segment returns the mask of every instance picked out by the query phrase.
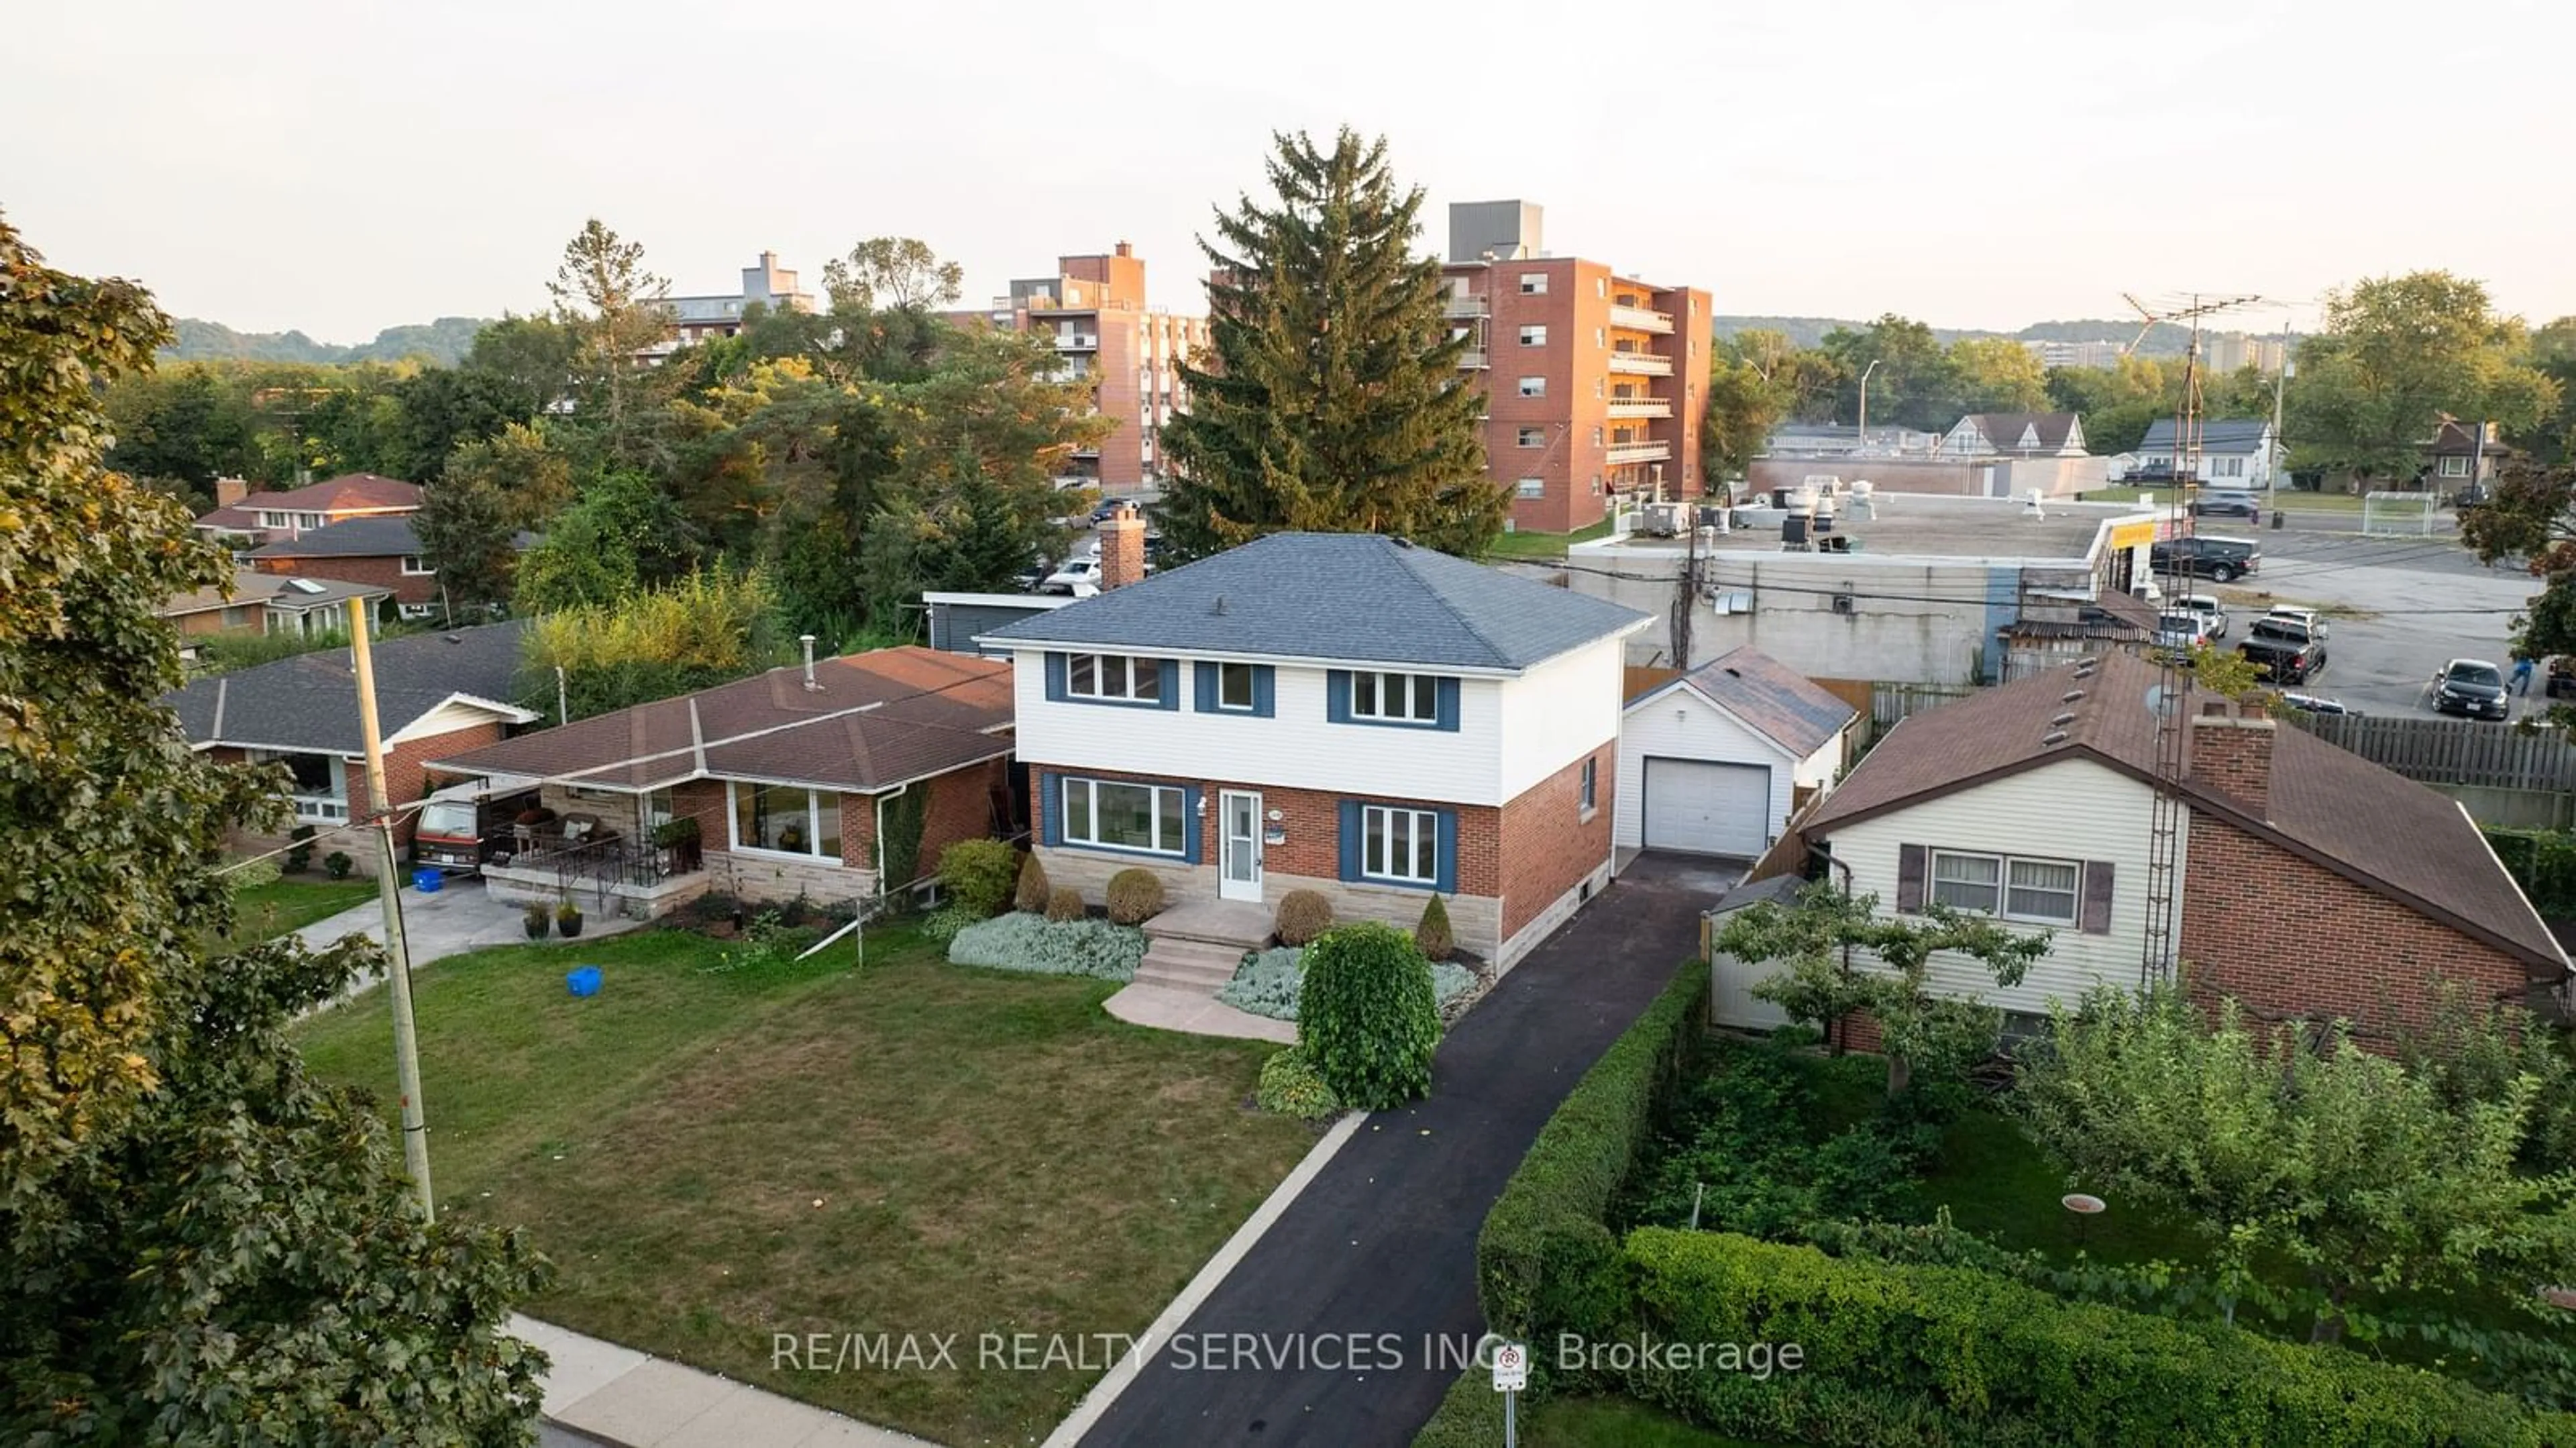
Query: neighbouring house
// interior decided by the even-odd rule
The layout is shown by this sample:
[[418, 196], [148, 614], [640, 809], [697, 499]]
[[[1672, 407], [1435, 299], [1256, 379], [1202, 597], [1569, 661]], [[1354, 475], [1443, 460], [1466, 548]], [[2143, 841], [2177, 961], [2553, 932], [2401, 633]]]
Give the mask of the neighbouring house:
[[438, 580], [407, 517], [374, 517], [349, 520], [255, 548], [246, 555], [250, 566], [265, 573], [367, 584], [389, 589], [404, 617], [425, 617], [437, 612]]
[[[2272, 489], [2278, 476], [2278, 461], [2270, 421], [2250, 419], [2219, 419], [2202, 421], [2198, 480], [2209, 488], [2259, 490]], [[2178, 463], [2175, 421], [2170, 417], [2153, 420], [2122, 476], [2125, 481], [2154, 482], [2173, 480]]]
[[208, 637], [229, 634], [288, 633], [307, 637], [343, 631], [347, 624], [347, 604], [352, 598], [363, 600], [371, 609], [391, 596], [391, 590], [363, 584], [280, 576], [237, 567], [228, 586], [214, 585], [175, 595], [155, 611], [157, 616], [170, 620], [182, 635], [183, 655], [193, 657], [193, 644]]
[[1846, 492], [1821, 492], [1790, 510], [1750, 507], [1731, 510], [1726, 532], [1703, 529], [1694, 540], [1627, 534], [1571, 545], [1564, 577], [1569, 587], [1669, 619], [1679, 597], [1691, 599], [1687, 660], [1677, 656], [1683, 641], [1669, 625], [1630, 637], [1630, 663], [1693, 667], [1750, 644], [1805, 677], [1936, 684], [1998, 681], [2050, 661], [2037, 633], [2081, 629], [2095, 614], [2129, 607], [2120, 598], [2150, 581], [2150, 548], [2168, 519], [2135, 504], [2047, 502], [1874, 493], [1865, 498], [1857, 486]]
[[1937, 903], [2055, 932], [2051, 949], [2019, 986], [2001, 990], [1971, 964], [1935, 961], [1934, 984], [2030, 1020], [2101, 985], [2131, 990], [2175, 970], [2204, 1005], [2231, 996], [2259, 1019], [2345, 1017], [2374, 1046], [2429, 1018], [2438, 977], [2487, 1000], [2564, 1010], [2569, 960], [2459, 803], [2245, 705], [2189, 690], [2162, 717], [2181, 733], [2169, 930], [2160, 942], [2151, 929], [2159, 746], [2158, 669], [2134, 656], [2110, 654], [1907, 717], [1797, 829], [1819, 866], [1896, 913]]
[[1670, 678], [1629, 697], [1622, 716], [1614, 841], [1621, 850], [1657, 849], [1747, 858], [1760, 857], [1781, 834], [1792, 815], [1830, 788], [1847, 761], [1863, 716], [1855, 707], [1749, 645], [1729, 651], [1695, 671]]
[[[326, 831], [368, 818], [370, 810], [357, 691], [350, 649], [337, 646], [196, 680], [164, 697], [193, 749], [227, 762], [278, 762], [292, 775], [288, 794], [297, 821]], [[509, 702], [519, 667], [523, 622], [509, 622], [380, 641], [371, 650], [379, 728], [386, 757], [388, 802], [399, 806], [422, 798], [425, 761], [498, 742], [510, 731], [540, 717]], [[376, 858], [353, 831], [319, 848], [344, 850], [370, 871]], [[284, 841], [284, 834], [235, 841], [244, 850], [273, 848]], [[398, 821], [397, 836], [408, 842], [411, 821]]]
[[2084, 457], [2087, 452], [2080, 416], [2074, 412], [2016, 413], [1974, 413], [1965, 415], [1944, 436], [1938, 448], [1939, 456], [1952, 459], [1991, 458]]
[[[619, 897], [631, 913], [659, 914], [711, 889], [758, 901], [856, 902], [927, 877], [945, 847], [960, 840], [1015, 835], [1024, 812], [1013, 785], [1012, 666], [1006, 662], [908, 646], [819, 660], [434, 758], [428, 766], [440, 775], [537, 781], [542, 807], [589, 826], [569, 840], [558, 826], [483, 873], [499, 898], [550, 901], [573, 887]], [[682, 818], [696, 822], [694, 848], [678, 850], [663, 827]]]
[[1431, 894], [1445, 896], [1460, 946], [1508, 967], [1611, 877], [1623, 641], [1653, 620], [1627, 608], [1376, 535], [1279, 533], [1146, 579], [1116, 527], [1104, 524], [1104, 591], [985, 636], [1015, 653], [1019, 747], [1038, 801], [1039, 853], [1052, 880], [1100, 901], [1109, 876], [1133, 865], [1161, 876], [1173, 903], [1241, 902], [1263, 921], [1285, 892], [1303, 888], [1326, 894], [1339, 916], [1413, 926]]
[[2516, 451], [2502, 442], [2497, 423], [2465, 423], [2445, 416], [2433, 437], [2423, 445], [2425, 482], [2443, 492], [2454, 492], [2473, 485], [2492, 486], [2504, 462]]
[[421, 507], [420, 489], [414, 483], [356, 472], [287, 490], [252, 492], [243, 478], [218, 478], [215, 484], [216, 507], [194, 521], [195, 530], [247, 550], [267, 543], [290, 540], [352, 518], [405, 516]]
[[923, 594], [929, 646], [940, 651], [1007, 658], [1011, 652], [1005, 645], [980, 643], [981, 637], [1034, 614], [1051, 611], [1074, 601], [1071, 596], [931, 591]]

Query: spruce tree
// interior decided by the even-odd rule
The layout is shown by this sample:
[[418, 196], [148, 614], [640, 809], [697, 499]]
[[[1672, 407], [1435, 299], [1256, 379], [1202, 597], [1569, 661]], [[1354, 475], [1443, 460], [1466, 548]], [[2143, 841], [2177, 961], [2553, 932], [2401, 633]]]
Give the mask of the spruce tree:
[[1378, 532], [1470, 557], [1482, 554], [1502, 528], [1509, 503], [1484, 471], [1480, 394], [1458, 369], [1466, 341], [1448, 336], [1439, 261], [1413, 252], [1423, 192], [1399, 189], [1387, 163], [1384, 139], [1366, 142], [1345, 127], [1325, 153], [1304, 134], [1279, 134], [1267, 169], [1276, 202], [1260, 205], [1248, 197], [1216, 218], [1216, 240], [1200, 240], [1214, 271], [1209, 286], [1212, 366], [1182, 366], [1190, 408], [1164, 427], [1164, 452], [1176, 470], [1157, 513], [1166, 540], [1183, 557], [1201, 556], [1282, 530]]

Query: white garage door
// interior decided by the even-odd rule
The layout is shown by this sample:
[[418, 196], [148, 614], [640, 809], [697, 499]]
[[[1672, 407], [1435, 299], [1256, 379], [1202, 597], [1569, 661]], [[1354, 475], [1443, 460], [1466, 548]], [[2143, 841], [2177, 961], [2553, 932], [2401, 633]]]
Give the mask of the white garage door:
[[1759, 856], [1768, 845], [1769, 771], [1767, 767], [1650, 757], [1644, 762], [1643, 843], [1646, 848], [1746, 857]]

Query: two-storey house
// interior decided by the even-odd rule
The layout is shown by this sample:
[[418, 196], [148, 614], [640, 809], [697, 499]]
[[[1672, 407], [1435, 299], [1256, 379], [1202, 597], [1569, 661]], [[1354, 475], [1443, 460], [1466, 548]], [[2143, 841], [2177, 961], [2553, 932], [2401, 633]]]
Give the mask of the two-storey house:
[[1652, 621], [1635, 611], [1377, 535], [1279, 534], [997, 629], [983, 639], [1014, 654], [1018, 746], [1036, 797], [1037, 852], [1052, 880], [1096, 900], [1115, 871], [1140, 865], [1162, 876], [1174, 904], [1217, 899], [1269, 906], [1293, 888], [1325, 893], [1339, 917], [1414, 925], [1431, 893], [1445, 896], [1460, 947], [1507, 967], [1610, 878], [1624, 639]]

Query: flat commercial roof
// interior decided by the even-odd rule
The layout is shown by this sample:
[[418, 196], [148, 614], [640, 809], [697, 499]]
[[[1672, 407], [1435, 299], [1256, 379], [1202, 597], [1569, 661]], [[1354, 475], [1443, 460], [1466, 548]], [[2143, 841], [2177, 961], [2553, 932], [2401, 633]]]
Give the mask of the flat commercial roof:
[[[2048, 501], [2034, 518], [2021, 500], [1880, 493], [1873, 499], [1868, 516], [1861, 516], [1847, 504], [1834, 518], [1833, 531], [1855, 542], [1849, 556], [1782, 552], [1780, 539], [1784, 513], [1768, 508], [1738, 508], [1739, 528], [1701, 540], [1702, 548], [1724, 555], [1752, 554], [1788, 558], [1827, 556], [1855, 558], [2076, 559], [2089, 555], [2105, 522], [2134, 522], [2152, 527], [2156, 512], [2130, 504]], [[1681, 552], [1688, 540], [1637, 535], [1577, 545], [1570, 552], [1596, 557]]]

